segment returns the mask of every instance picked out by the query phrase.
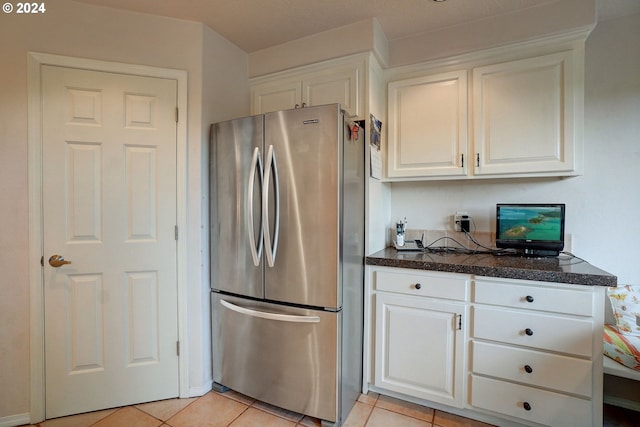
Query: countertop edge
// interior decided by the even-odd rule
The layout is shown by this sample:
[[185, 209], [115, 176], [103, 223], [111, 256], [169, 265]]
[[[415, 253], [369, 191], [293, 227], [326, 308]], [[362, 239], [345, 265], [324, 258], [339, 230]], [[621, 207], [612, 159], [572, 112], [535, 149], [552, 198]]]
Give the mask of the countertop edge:
[[543, 269], [519, 268], [514, 267], [473, 265], [461, 263], [449, 263], [433, 261], [399, 259], [388, 256], [379, 256], [374, 254], [365, 258], [365, 265], [392, 267], [464, 274], [511, 279], [539, 281], [582, 285], [589, 286], [600, 286], [613, 287], [617, 286], [617, 277], [609, 274], [587, 274], [571, 272], [547, 271]]

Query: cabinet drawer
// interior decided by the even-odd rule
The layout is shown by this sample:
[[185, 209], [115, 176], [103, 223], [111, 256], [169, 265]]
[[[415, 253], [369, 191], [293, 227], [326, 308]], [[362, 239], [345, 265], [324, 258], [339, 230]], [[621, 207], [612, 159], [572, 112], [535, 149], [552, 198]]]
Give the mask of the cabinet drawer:
[[467, 286], [468, 280], [464, 277], [451, 277], [451, 274], [444, 275], [434, 274], [427, 274], [404, 269], [395, 269], [399, 271], [387, 271], [385, 270], [375, 271], [373, 277], [375, 290], [382, 291], [438, 298], [465, 301], [467, 293]]
[[590, 320], [584, 319], [565, 317], [559, 315], [543, 314], [521, 310], [510, 310], [476, 305], [473, 309], [472, 333], [474, 338], [477, 338], [542, 349], [589, 357], [592, 355], [593, 325]]
[[471, 375], [471, 406], [484, 409], [502, 414], [545, 425], [559, 427], [592, 426], [592, 402], [588, 400], [502, 381]]
[[592, 316], [593, 294], [588, 286], [585, 290], [535, 286], [509, 282], [475, 279], [473, 301], [479, 303], [504, 306], [515, 308], [556, 312], [561, 313], [588, 316]]
[[592, 361], [520, 348], [480, 342], [472, 342], [472, 371], [475, 373], [546, 388], [587, 397], [592, 397]]

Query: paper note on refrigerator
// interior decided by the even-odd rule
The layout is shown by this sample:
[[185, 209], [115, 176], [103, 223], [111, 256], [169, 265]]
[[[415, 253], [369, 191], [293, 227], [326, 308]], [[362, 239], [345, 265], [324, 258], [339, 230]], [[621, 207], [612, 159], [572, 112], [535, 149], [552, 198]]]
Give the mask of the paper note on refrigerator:
[[371, 126], [370, 133], [371, 137], [370, 146], [370, 176], [377, 179], [381, 179], [382, 175], [382, 167], [381, 144], [381, 131], [382, 123], [371, 114], [370, 117]]

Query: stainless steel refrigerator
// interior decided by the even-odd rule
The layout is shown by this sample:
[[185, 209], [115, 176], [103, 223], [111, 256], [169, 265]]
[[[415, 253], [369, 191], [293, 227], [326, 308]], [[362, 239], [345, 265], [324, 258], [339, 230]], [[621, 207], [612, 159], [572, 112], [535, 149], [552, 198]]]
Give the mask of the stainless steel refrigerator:
[[324, 425], [341, 425], [360, 393], [362, 373], [363, 280], [364, 254], [364, 130], [348, 119], [337, 104], [275, 112], [215, 124], [211, 126], [210, 159], [210, 216], [213, 368], [214, 389], [221, 390], [228, 388], [270, 404], [321, 419]]

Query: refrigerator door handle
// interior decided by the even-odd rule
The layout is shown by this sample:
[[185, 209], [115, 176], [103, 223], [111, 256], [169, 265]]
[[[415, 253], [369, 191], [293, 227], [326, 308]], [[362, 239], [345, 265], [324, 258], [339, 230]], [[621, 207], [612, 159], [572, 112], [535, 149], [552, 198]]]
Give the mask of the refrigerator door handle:
[[[268, 266], [273, 267], [275, 262], [278, 244], [279, 234], [280, 205], [279, 200], [279, 185], [278, 170], [273, 145], [270, 145], [267, 152], [266, 169], [264, 173], [263, 186], [263, 197], [262, 201], [263, 205], [263, 230], [265, 242], [265, 250]], [[273, 242], [271, 237], [269, 219], [269, 183], [272, 170], [274, 177], [274, 186], [275, 216], [274, 223], [275, 229], [274, 231]]]
[[256, 244], [254, 224], [254, 207], [253, 203], [255, 178], [257, 169], [261, 187], [262, 188], [263, 180], [262, 182], [263, 167], [258, 146], [254, 150], [254, 151], [251, 163], [247, 194], [248, 212], [248, 218], [247, 216], [249, 235], [249, 242], [254, 266], [259, 266], [263, 247], [263, 227], [260, 227], [259, 237], [257, 246]]
[[317, 316], [305, 316], [282, 314], [273, 313], [254, 310], [242, 307], [221, 299], [220, 302], [223, 306], [238, 313], [265, 319], [285, 322], [302, 323], [319, 323], [321, 319]]

